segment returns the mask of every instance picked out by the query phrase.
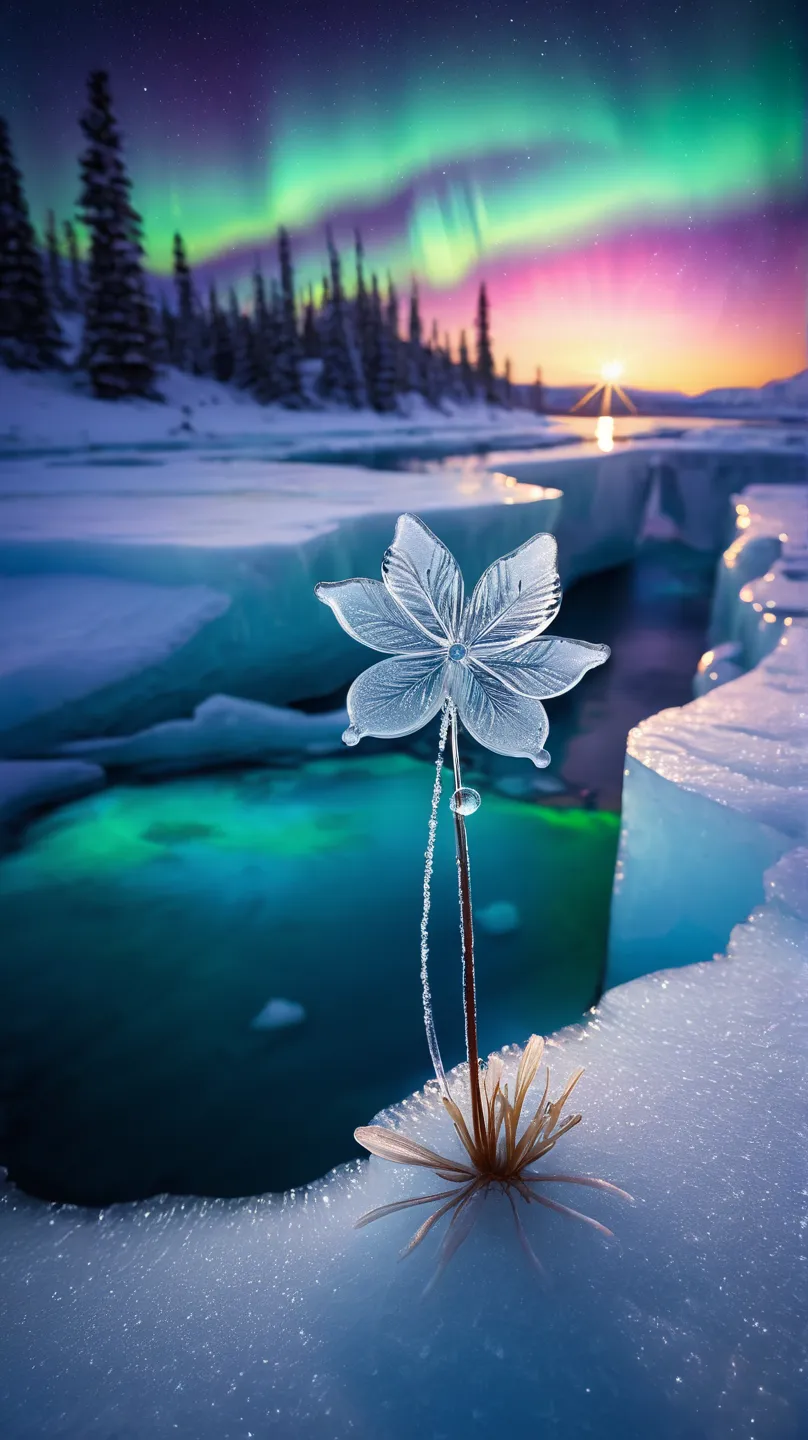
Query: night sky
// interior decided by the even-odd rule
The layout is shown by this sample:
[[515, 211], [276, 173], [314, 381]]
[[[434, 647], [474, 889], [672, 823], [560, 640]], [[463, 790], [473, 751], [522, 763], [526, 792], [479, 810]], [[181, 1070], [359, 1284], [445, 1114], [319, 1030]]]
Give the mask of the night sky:
[[424, 319], [452, 332], [471, 325], [479, 279], [489, 282], [497, 361], [510, 354], [516, 378], [530, 379], [538, 363], [551, 383], [596, 379], [604, 361], [622, 360], [627, 384], [694, 391], [717, 384], [757, 384], [804, 367], [808, 246], [806, 119], [808, 26], [803, 0], [605, 0], [599, 4], [473, 3], [415, 0], [344, 3], [231, 0], [138, 4], [5, 0], [0, 58], [0, 111], [7, 115], [37, 224], [51, 206], [61, 219], [73, 213], [77, 191], [78, 119], [90, 67], [109, 68], [153, 272], [167, 274], [173, 230], [181, 229], [200, 280], [237, 281], [244, 296], [256, 253], [271, 267], [278, 224], [291, 229], [299, 281], [318, 281], [324, 267], [324, 225], [330, 220], [344, 250], [361, 225], [370, 268], [392, 273], [403, 292], [414, 272], [422, 283]]

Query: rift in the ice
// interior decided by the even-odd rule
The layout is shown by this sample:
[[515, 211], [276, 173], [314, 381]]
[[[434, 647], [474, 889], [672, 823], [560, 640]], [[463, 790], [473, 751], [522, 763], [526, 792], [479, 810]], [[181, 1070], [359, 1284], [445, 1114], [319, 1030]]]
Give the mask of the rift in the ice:
[[[466, 1154], [463, 1160], [448, 1158], [385, 1126], [364, 1126], [355, 1130], [356, 1141], [383, 1160], [429, 1169], [449, 1188], [387, 1204], [360, 1217], [359, 1227], [411, 1206], [436, 1205], [403, 1252], [410, 1253], [444, 1215], [452, 1214], [442, 1245], [437, 1275], [469, 1234], [485, 1199], [495, 1187], [507, 1196], [524, 1252], [540, 1268], [520, 1219], [517, 1201], [537, 1203], [611, 1234], [601, 1223], [539, 1192], [544, 1184], [577, 1184], [632, 1198], [610, 1182], [592, 1177], [532, 1170], [583, 1117], [561, 1114], [583, 1070], [573, 1073], [557, 1100], [550, 1101], [548, 1068], [541, 1099], [528, 1122], [522, 1126], [523, 1108], [542, 1061], [544, 1041], [530, 1036], [519, 1063], [512, 1100], [502, 1080], [503, 1062], [494, 1056], [483, 1066], [478, 1054], [470, 871], [465, 818], [480, 806], [479, 793], [462, 785], [458, 744], [459, 722], [483, 745], [501, 754], [531, 758], [537, 767], [549, 764], [543, 745], [550, 726], [541, 700], [564, 693], [610, 654], [607, 646], [540, 635], [558, 614], [561, 598], [554, 536], [541, 533], [488, 568], [466, 604], [461, 573], [451, 553], [417, 516], [400, 516], [393, 542], [383, 558], [382, 582], [364, 578], [318, 584], [315, 592], [354, 639], [389, 656], [356, 678], [346, 699], [351, 723], [342, 738], [351, 746], [367, 735], [390, 738], [408, 735], [442, 712], [426, 854], [421, 931], [421, 976], [427, 1040], [444, 1105]], [[435, 1031], [428, 975], [428, 929], [434, 849], [446, 742], [450, 741], [454, 786], [450, 804], [454, 815], [459, 891], [466, 1043], [471, 1114], [467, 1117], [451, 1094]]]

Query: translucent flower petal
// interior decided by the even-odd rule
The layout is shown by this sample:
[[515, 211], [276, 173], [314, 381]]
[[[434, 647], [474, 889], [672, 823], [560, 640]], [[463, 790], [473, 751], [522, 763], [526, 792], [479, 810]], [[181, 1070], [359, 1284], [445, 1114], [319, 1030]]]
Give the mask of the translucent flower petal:
[[339, 582], [322, 582], [315, 587], [317, 598], [332, 609], [340, 625], [351, 637], [372, 649], [389, 654], [416, 654], [425, 655], [435, 648], [435, 643], [418, 628], [380, 581], [364, 578], [357, 578]]
[[540, 533], [510, 554], [498, 560], [486, 570], [474, 590], [464, 621], [463, 641], [484, 657], [523, 644], [537, 637], [557, 615], [561, 600], [561, 587], [556, 565], [557, 549], [555, 537], [547, 533]]
[[537, 640], [480, 661], [481, 667], [495, 676], [509, 688], [522, 696], [544, 699], [560, 695], [572, 688], [588, 670], [605, 662], [610, 653], [609, 646], [572, 640], [554, 636]]
[[391, 594], [426, 637], [443, 644], [457, 638], [464, 599], [463, 581], [458, 566], [447, 548], [418, 517], [405, 513], [397, 522], [394, 540], [384, 556], [382, 567], [383, 580]]
[[373, 665], [354, 681], [347, 695], [347, 708], [356, 737], [370, 735], [382, 738], [395, 738], [411, 733], [424, 725], [436, 715], [444, 698], [444, 665], [442, 660], [432, 658], [394, 657]]
[[542, 746], [549, 730], [549, 722], [544, 708], [538, 699], [516, 693], [493, 674], [477, 667], [473, 662], [450, 666], [449, 675], [450, 694], [457, 706], [461, 720], [469, 732], [480, 744], [500, 754], [529, 758], [540, 768], [546, 767], [550, 758]]

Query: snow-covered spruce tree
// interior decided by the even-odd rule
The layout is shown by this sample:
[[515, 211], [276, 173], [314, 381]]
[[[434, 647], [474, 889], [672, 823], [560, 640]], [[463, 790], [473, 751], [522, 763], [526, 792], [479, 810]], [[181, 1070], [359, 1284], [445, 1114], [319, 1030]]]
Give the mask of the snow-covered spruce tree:
[[39, 369], [59, 364], [63, 341], [55, 317], [24, 193], [21, 174], [14, 160], [7, 123], [0, 118], [0, 360], [13, 367]]
[[300, 371], [301, 347], [298, 331], [294, 286], [294, 276], [289, 237], [286, 229], [280, 228], [278, 238], [279, 263], [281, 284], [280, 295], [280, 341], [278, 359], [279, 398], [284, 405], [290, 408], [300, 408], [303, 404], [303, 395]]
[[542, 413], [544, 409], [544, 391], [542, 373], [542, 368], [537, 366], [535, 380], [532, 388], [531, 401], [531, 406], [535, 413]]
[[234, 366], [232, 380], [239, 388], [246, 390], [253, 388], [256, 377], [254, 347], [254, 331], [249, 317], [241, 311], [235, 289], [230, 287], [228, 301], [229, 325], [233, 340]]
[[470, 362], [465, 329], [461, 330], [459, 342], [459, 375], [461, 388], [467, 398], [473, 398], [475, 391], [475, 382], [473, 370]]
[[313, 288], [310, 283], [303, 313], [302, 348], [303, 357], [308, 360], [320, 358], [322, 349], [319, 332], [317, 327]]
[[408, 347], [407, 389], [424, 394], [426, 374], [425, 358], [422, 340], [422, 328], [417, 283], [413, 280], [410, 299]]
[[402, 342], [399, 331], [399, 301], [397, 291], [391, 276], [388, 271], [387, 282], [387, 296], [385, 308], [385, 319], [395, 370], [395, 386], [397, 394], [406, 390], [407, 348]]
[[162, 364], [171, 364], [175, 352], [176, 342], [176, 317], [168, 305], [164, 294], [161, 294], [160, 299], [158, 317], [158, 335], [156, 349], [157, 357]]
[[364, 277], [364, 249], [360, 231], [356, 230], [355, 236], [356, 280], [356, 295], [354, 307], [354, 324], [356, 344], [358, 349], [368, 400], [373, 404], [370, 394], [371, 386], [371, 373], [375, 364], [374, 348], [377, 344], [379, 338], [374, 329], [374, 321], [371, 312], [371, 304]]
[[369, 306], [368, 337], [368, 397], [373, 408], [380, 413], [389, 413], [396, 408], [396, 363], [392, 340], [386, 316], [383, 311], [376, 274], [372, 278]]
[[84, 298], [84, 280], [79, 253], [78, 240], [74, 224], [69, 220], [65, 220], [63, 226], [64, 241], [67, 254], [69, 274], [69, 289], [66, 299], [66, 309], [75, 312], [79, 311], [83, 308]]
[[513, 390], [511, 374], [511, 362], [509, 358], [505, 358], [502, 386], [502, 397], [504, 405], [508, 408], [512, 408], [513, 404]]
[[325, 398], [348, 404], [356, 408], [362, 404], [363, 388], [358, 360], [348, 329], [345, 298], [342, 286], [340, 260], [331, 232], [327, 230], [327, 239], [331, 276], [323, 336], [323, 366], [319, 384], [320, 393]]
[[62, 261], [54, 211], [50, 209], [47, 213], [45, 231], [45, 245], [47, 258], [49, 290], [52, 304], [55, 309], [65, 309], [66, 299], [62, 267]]
[[490, 334], [490, 314], [486, 286], [482, 282], [479, 292], [476, 322], [477, 340], [477, 378], [485, 400], [490, 403], [496, 403], [498, 399]]
[[130, 202], [131, 183], [122, 156], [121, 137], [113, 116], [108, 74], [104, 71], [93, 71], [88, 80], [88, 105], [80, 121], [87, 145], [81, 158], [80, 218], [91, 235], [81, 363], [88, 372], [94, 392], [99, 398], [114, 399], [130, 396], [155, 396], [155, 325], [141, 261], [143, 255], [141, 218]]
[[176, 296], [176, 318], [174, 330], [174, 348], [172, 354], [172, 363], [187, 373], [201, 374], [203, 370], [202, 336], [192, 276], [183, 239], [179, 233], [174, 233], [172, 253], [173, 261], [173, 274]]
[[219, 305], [216, 285], [212, 282], [209, 289], [209, 299], [207, 329], [209, 340], [209, 360], [211, 373], [219, 382], [228, 383], [234, 376], [234, 347], [233, 338], [227, 316]]

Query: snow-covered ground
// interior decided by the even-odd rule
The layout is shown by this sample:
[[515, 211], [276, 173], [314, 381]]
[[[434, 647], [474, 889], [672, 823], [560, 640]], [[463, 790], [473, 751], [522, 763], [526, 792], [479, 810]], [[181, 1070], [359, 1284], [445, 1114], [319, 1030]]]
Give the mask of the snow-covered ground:
[[[505, 1196], [491, 1194], [472, 1233], [427, 1298], [420, 1298], [435, 1269], [439, 1232], [400, 1264], [400, 1249], [429, 1210], [405, 1211], [358, 1231], [351, 1226], [371, 1207], [445, 1188], [430, 1173], [373, 1160], [346, 1165], [302, 1192], [245, 1200], [160, 1199], [94, 1212], [48, 1206], [7, 1187], [0, 1200], [0, 1415], [9, 1440], [102, 1439], [124, 1435], [135, 1440], [243, 1440], [251, 1435], [314, 1440], [410, 1440], [415, 1433], [447, 1439], [540, 1433], [552, 1440], [654, 1436], [661, 1440], [795, 1439], [808, 1429], [803, 1336], [808, 1286], [799, 1257], [806, 1161], [798, 1137], [804, 1125], [804, 1073], [808, 1031], [808, 928], [798, 895], [806, 874], [804, 851], [771, 873], [768, 904], [732, 935], [729, 959], [650, 975], [609, 993], [584, 1026], [559, 1033], [548, 1048], [554, 1096], [578, 1063], [587, 1068], [575, 1096], [584, 1121], [535, 1169], [607, 1178], [630, 1191], [636, 1203], [556, 1183], [545, 1192], [584, 1210], [615, 1232], [611, 1242], [574, 1220], [516, 1200], [545, 1273], [540, 1278], [524, 1258]], [[459, 1146], [434, 1087], [380, 1117], [445, 1154]], [[507, 1051], [506, 1076], [513, 1076], [517, 1055]]]
[[28, 451], [82, 450], [92, 447], [138, 447], [192, 449], [231, 444], [242, 450], [258, 447], [264, 456], [288, 459], [303, 451], [372, 448], [418, 449], [429, 443], [448, 453], [468, 445], [563, 443], [569, 436], [552, 419], [523, 409], [508, 410], [479, 403], [460, 406], [447, 402], [440, 412], [415, 396], [405, 397], [401, 412], [390, 416], [334, 406], [294, 413], [276, 405], [262, 407], [253, 397], [232, 387], [170, 369], [164, 372], [160, 381], [163, 403], [135, 399], [115, 404], [94, 399], [78, 375], [1, 371], [0, 376], [0, 458]]

